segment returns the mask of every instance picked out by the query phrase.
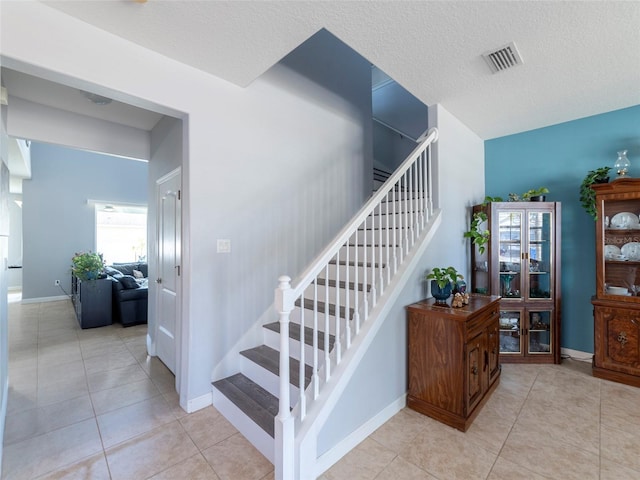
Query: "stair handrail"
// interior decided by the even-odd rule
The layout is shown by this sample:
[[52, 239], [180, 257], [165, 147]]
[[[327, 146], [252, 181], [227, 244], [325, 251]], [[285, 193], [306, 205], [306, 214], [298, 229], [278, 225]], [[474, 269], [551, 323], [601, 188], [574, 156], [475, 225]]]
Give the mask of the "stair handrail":
[[[335, 256], [338, 251], [364, 221], [381, 202], [412, 165], [418, 155], [438, 139], [438, 132], [437, 128], [433, 127], [420, 137], [422, 141], [407, 157], [404, 161], [381, 187], [365, 204], [346, 226], [342, 229], [334, 239], [303, 273], [297, 282], [297, 286], [293, 287], [293, 298], [297, 298], [311, 283], [330, 260]], [[432, 213], [433, 205], [429, 202], [430, 213]], [[431, 191], [431, 187], [427, 190]]]
[[[290, 407], [289, 381], [290, 377], [289, 356], [289, 316], [295, 307], [295, 299], [304, 295], [304, 290], [313, 283], [322, 271], [356, 232], [369, 216], [373, 214], [390, 192], [422, 155], [438, 138], [438, 129], [430, 128], [417, 139], [420, 143], [407, 157], [376, 193], [372, 196], [352, 219], [337, 235], [334, 239], [316, 258], [297, 280], [295, 288], [291, 284], [291, 279], [285, 275], [279, 277], [279, 284], [275, 291], [275, 306], [279, 316], [280, 330], [279, 374], [279, 411], [274, 423], [276, 445], [274, 454], [275, 476], [276, 480], [291, 480], [295, 478], [295, 418]], [[433, 215], [432, 188], [432, 177], [423, 172], [428, 185], [422, 185], [427, 195], [425, 206], [429, 215]], [[304, 404], [296, 411], [303, 419], [305, 408]], [[301, 369], [304, 363], [303, 357], [300, 361]], [[349, 349], [349, 339], [345, 348]], [[324, 368], [328, 369], [330, 365], [326, 364]], [[300, 402], [304, 402], [303, 394]], [[339, 347], [336, 354], [340, 355]]]

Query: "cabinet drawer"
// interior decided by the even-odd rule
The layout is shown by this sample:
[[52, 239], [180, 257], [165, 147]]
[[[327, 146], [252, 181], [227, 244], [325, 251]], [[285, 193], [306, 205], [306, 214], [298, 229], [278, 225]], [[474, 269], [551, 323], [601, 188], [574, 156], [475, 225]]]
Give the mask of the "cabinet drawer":
[[476, 336], [483, 330], [490, 326], [492, 322], [498, 323], [499, 317], [499, 306], [493, 306], [486, 312], [479, 316], [468, 321], [466, 327], [467, 334], [465, 339], [470, 339]]

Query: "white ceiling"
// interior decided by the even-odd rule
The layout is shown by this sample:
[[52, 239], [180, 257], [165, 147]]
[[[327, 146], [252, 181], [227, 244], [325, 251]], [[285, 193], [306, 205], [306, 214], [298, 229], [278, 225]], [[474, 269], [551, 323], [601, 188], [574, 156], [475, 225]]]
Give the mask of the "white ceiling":
[[[88, 1], [45, 1], [48, 5], [128, 40], [242, 86], [247, 85], [321, 28], [325, 28], [383, 70], [427, 105], [439, 103], [484, 139], [497, 137], [640, 104], [640, 2], [636, 1], [399, 1], [365, 2], [343, 1], [229, 1], [153, 0], [143, 3], [127, 0]], [[525, 64], [497, 74], [491, 74], [481, 55], [487, 51], [503, 46], [515, 40]]]

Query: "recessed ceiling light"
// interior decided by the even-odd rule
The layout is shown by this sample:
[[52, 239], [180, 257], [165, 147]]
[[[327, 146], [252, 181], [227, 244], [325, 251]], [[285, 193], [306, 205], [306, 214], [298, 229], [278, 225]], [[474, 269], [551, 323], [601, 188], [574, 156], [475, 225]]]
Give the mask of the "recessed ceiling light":
[[85, 91], [81, 91], [85, 98], [97, 105], [106, 105], [111, 103], [113, 99], [106, 97], [97, 94]]

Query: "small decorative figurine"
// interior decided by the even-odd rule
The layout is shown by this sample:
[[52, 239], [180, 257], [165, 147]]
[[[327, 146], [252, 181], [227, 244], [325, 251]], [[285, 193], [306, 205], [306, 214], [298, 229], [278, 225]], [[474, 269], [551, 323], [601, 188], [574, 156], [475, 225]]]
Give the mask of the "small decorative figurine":
[[456, 293], [453, 298], [451, 304], [452, 307], [456, 308], [460, 308], [463, 306], [464, 302], [463, 295], [459, 293]]
[[454, 308], [460, 308], [469, 303], [469, 294], [467, 293], [461, 293], [457, 292], [454, 296], [451, 302], [451, 306]]

